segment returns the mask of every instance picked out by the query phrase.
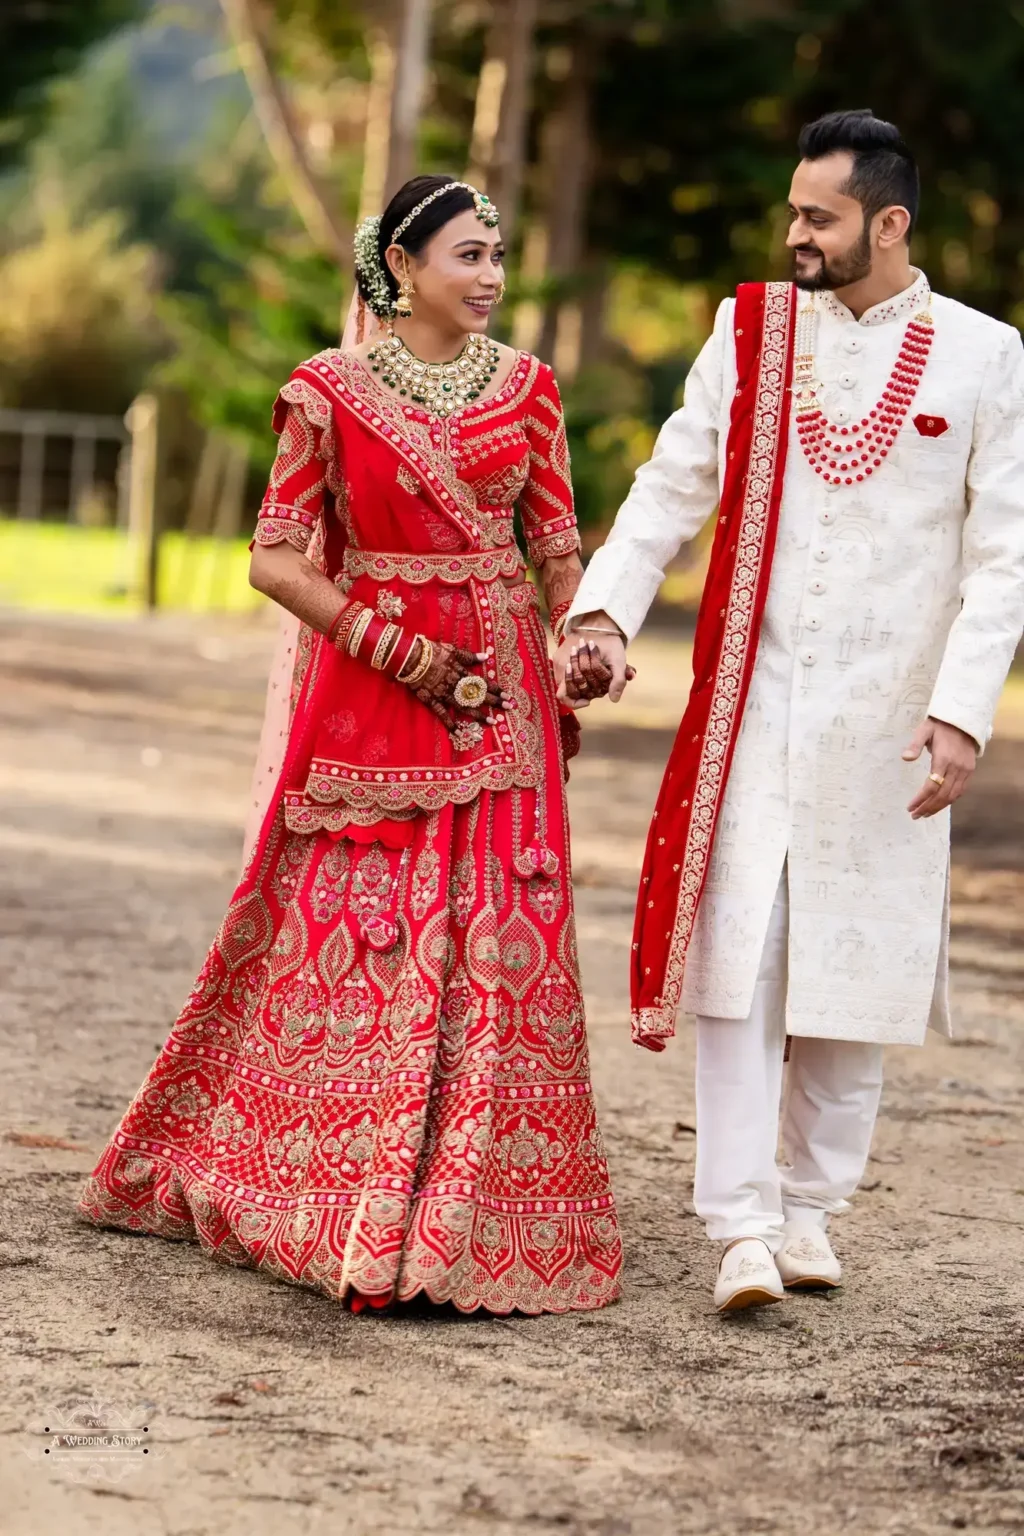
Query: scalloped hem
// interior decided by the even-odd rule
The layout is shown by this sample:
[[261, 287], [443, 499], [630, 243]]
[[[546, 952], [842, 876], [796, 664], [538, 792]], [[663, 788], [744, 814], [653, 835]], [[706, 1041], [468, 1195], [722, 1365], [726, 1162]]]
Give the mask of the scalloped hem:
[[[296, 1275], [271, 1256], [257, 1260], [232, 1232], [223, 1244], [215, 1245], [191, 1222], [170, 1215], [153, 1201], [144, 1209], [112, 1208], [109, 1192], [91, 1176], [75, 1208], [79, 1220], [93, 1227], [196, 1244], [212, 1262], [261, 1273], [288, 1284], [325, 1295], [329, 1299], [344, 1305], [353, 1290], [368, 1299], [385, 1293], [366, 1290], [342, 1275], [344, 1266], [340, 1259], [317, 1275]], [[620, 1260], [607, 1271], [588, 1261], [560, 1275], [569, 1277], [570, 1284], [549, 1283], [507, 1293], [498, 1281], [480, 1286], [449, 1284], [451, 1272], [432, 1283], [420, 1277], [398, 1288], [393, 1300], [397, 1308], [422, 1296], [433, 1306], [451, 1305], [465, 1316], [481, 1311], [502, 1318], [517, 1313], [531, 1317], [600, 1309], [621, 1299]]]

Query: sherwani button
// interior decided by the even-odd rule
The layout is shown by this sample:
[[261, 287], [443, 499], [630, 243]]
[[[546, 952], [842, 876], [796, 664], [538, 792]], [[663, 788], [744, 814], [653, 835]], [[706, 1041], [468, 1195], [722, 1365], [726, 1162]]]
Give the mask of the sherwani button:
[[827, 562], [830, 558], [830, 551], [822, 546], [814, 551], [814, 559], [819, 562]]
[[803, 665], [807, 666], [811, 666], [815, 664], [817, 659], [816, 653], [812, 650], [804, 650], [801, 654], [800, 658]]
[[809, 584], [809, 590], [812, 595], [822, 595], [826, 590], [826, 583], [820, 579], [814, 579]]
[[851, 418], [851, 411], [845, 407], [839, 407], [832, 413], [834, 421], [840, 426], [848, 424]]
[[837, 382], [841, 388], [848, 390], [853, 388], [856, 383], [856, 376], [849, 372], [843, 372], [838, 377]]
[[811, 615], [804, 620], [805, 626], [809, 631], [816, 632], [821, 628], [822, 622], [821, 618], [816, 615]]
[[819, 515], [819, 521], [824, 524], [831, 525], [836, 519], [836, 513], [829, 509], [824, 509]]
[[844, 348], [848, 353], [855, 354], [861, 351], [863, 346], [863, 338], [858, 335], [851, 335], [846, 338], [843, 343]]

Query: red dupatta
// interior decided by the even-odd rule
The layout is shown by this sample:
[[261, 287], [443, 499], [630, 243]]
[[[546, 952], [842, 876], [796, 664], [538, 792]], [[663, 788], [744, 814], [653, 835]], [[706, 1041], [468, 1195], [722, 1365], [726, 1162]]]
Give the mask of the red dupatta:
[[773, 557], [786, 458], [791, 400], [796, 291], [790, 283], [742, 284], [737, 293], [734, 328], [738, 382], [732, 407], [718, 523], [696, 628], [693, 659], [694, 683], [663, 780], [647, 841], [633, 936], [631, 987], [633, 1040], [640, 1045], [659, 1052], [674, 1032], [688, 946], [707, 874], [711, 850], [753, 669]]

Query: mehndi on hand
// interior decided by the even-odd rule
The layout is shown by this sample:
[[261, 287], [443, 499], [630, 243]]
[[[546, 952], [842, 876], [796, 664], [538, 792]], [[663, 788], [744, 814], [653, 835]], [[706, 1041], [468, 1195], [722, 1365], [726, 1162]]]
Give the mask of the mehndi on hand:
[[493, 723], [494, 711], [504, 711], [507, 706], [501, 690], [481, 675], [478, 669], [485, 656], [456, 647], [447, 642], [431, 641], [419, 635], [420, 650], [411, 657], [405, 676], [399, 679], [411, 687], [417, 698], [434, 712], [450, 732], [455, 732], [466, 719]]
[[435, 713], [449, 732], [456, 733], [470, 721], [493, 723], [493, 713], [507, 708], [502, 692], [477, 670], [486, 655], [469, 652], [447, 642], [435, 641], [382, 618], [366, 605], [354, 599], [345, 605], [327, 631], [327, 637], [341, 650], [410, 688], [419, 700]]
[[597, 647], [591, 642], [585, 641], [573, 646], [566, 664], [566, 691], [571, 699], [593, 699], [607, 696], [614, 673], [604, 661]]

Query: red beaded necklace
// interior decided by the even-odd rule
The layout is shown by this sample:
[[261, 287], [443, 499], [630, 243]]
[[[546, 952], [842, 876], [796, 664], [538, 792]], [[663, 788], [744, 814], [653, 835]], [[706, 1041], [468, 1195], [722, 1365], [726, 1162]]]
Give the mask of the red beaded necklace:
[[927, 361], [933, 337], [932, 317], [927, 309], [917, 312], [908, 323], [898, 356], [880, 400], [862, 420], [849, 427], [831, 423], [816, 402], [820, 384], [816, 377], [813, 344], [818, 316], [812, 298], [798, 314], [793, 389], [796, 405], [796, 425], [802, 449], [809, 465], [831, 485], [859, 483], [879, 468], [893, 446], [916, 394]]

